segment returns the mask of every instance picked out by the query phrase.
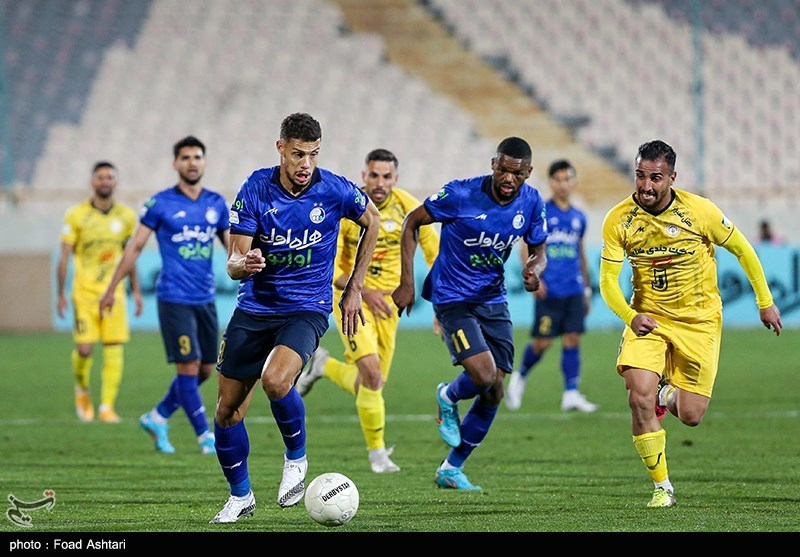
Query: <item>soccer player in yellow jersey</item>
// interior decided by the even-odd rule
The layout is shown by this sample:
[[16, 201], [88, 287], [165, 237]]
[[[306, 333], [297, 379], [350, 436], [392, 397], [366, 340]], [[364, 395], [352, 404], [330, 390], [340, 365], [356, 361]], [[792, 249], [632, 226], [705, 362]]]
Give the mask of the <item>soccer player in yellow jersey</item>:
[[[624, 379], [632, 416], [633, 443], [656, 487], [648, 507], [670, 507], [676, 504], [673, 487], [668, 476], [666, 453], [666, 433], [659, 422], [668, 411], [689, 427], [699, 425], [709, 404], [717, 372], [722, 330], [722, 303], [717, 281], [715, 245], [721, 246], [736, 256], [754, 290], [761, 322], [779, 336], [783, 325], [759, 260], [750, 243], [714, 203], [703, 197], [673, 187], [676, 178], [674, 149], [662, 141], [656, 140], [640, 145], [635, 162], [635, 193], [608, 211], [604, 220], [600, 270], [600, 292], [607, 306], [626, 323], [617, 360], [617, 371]], [[628, 259], [632, 270], [632, 298], [627, 303], [618, 280], [624, 257]]]
[[[391, 292], [399, 285], [401, 263], [400, 240], [402, 225], [406, 215], [420, 203], [413, 195], [397, 187], [399, 161], [393, 153], [385, 149], [376, 149], [367, 154], [365, 167], [362, 171], [363, 189], [382, 214], [378, 239], [362, 290], [362, 305], [366, 322], [353, 337], [346, 336], [341, 328], [341, 310], [334, 304], [334, 315], [344, 347], [345, 362], [332, 358], [324, 348], [319, 347], [296, 384], [296, 388], [304, 397], [315, 381], [325, 376], [356, 398], [356, 407], [368, 450], [371, 469], [376, 473], [398, 472], [400, 468], [390, 459], [392, 449], [385, 448], [385, 403], [383, 389], [388, 379], [395, 350], [399, 313], [391, 298]], [[353, 268], [359, 241], [360, 227], [354, 223], [343, 220], [338, 238], [334, 287], [340, 293], [345, 286]], [[434, 228], [426, 226], [420, 229], [419, 239], [429, 268], [438, 254], [439, 238]]]
[[[81, 421], [89, 422], [94, 419], [95, 413], [89, 390], [94, 343], [103, 342], [103, 357], [101, 397], [98, 419], [107, 423], [118, 423], [120, 419], [114, 408], [123, 374], [123, 345], [129, 341], [126, 286], [120, 282], [117, 291], [116, 303], [111, 314], [100, 317], [99, 302], [121, 257], [125, 244], [131, 236], [138, 218], [134, 210], [114, 200], [113, 194], [117, 184], [117, 172], [113, 164], [105, 160], [95, 163], [91, 177], [92, 195], [88, 200], [67, 209], [60, 238], [61, 247], [57, 270], [57, 314], [63, 318], [68, 307], [65, 289], [70, 257], [74, 255], [74, 269], [71, 293], [74, 317], [73, 334], [75, 345], [71, 359], [76, 382], [75, 389], [76, 412]], [[135, 270], [129, 274], [138, 317], [142, 311], [142, 297]]]

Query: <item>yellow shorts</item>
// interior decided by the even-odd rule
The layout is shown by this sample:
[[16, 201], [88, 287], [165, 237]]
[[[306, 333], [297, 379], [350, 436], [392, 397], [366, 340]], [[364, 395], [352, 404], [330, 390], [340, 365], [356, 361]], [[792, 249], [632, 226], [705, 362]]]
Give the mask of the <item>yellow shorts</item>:
[[130, 337], [127, 313], [127, 296], [116, 296], [114, 305], [111, 312], [105, 314], [101, 321], [99, 311], [99, 300], [85, 300], [73, 299], [74, 316], [73, 329], [73, 336], [75, 344], [91, 344], [100, 341], [106, 344], [127, 343]]
[[689, 392], [711, 397], [718, 368], [722, 330], [722, 314], [704, 321], [696, 323], [676, 322], [662, 316], [655, 317], [659, 324], [654, 332], [638, 338], [628, 326], [624, 330], [617, 360], [617, 371], [621, 374], [621, 368], [625, 366], [653, 371], [665, 377], [672, 385]]
[[342, 333], [341, 318], [341, 311], [337, 303], [333, 303], [333, 314], [339, 334], [344, 346], [344, 357], [347, 362], [353, 364], [363, 357], [372, 354], [377, 354], [379, 358], [383, 380], [387, 382], [396, 346], [396, 337], [399, 320], [398, 311], [390, 295], [384, 295], [392, 309], [390, 315], [385, 319], [379, 318], [371, 312], [365, 303], [361, 304], [365, 317], [366, 325], [358, 324], [358, 332], [351, 338]]

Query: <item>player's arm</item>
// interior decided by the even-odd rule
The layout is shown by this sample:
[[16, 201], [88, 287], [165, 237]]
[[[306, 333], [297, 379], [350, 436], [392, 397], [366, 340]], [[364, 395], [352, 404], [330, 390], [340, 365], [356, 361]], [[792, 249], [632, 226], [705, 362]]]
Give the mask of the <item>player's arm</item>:
[[227, 229], [218, 231], [217, 236], [227, 252], [231, 251], [230, 250], [230, 229]]
[[619, 283], [619, 277], [622, 267], [622, 262], [601, 258], [599, 282], [601, 296], [610, 309], [639, 336], [645, 336], [654, 330], [658, 325], [655, 319], [649, 315], [636, 312], [625, 299]]
[[[338, 291], [343, 291], [354, 268], [354, 261], [351, 244], [347, 242], [349, 232], [354, 230], [348, 219], [343, 219], [337, 239], [337, 249], [334, 267], [334, 278], [333, 285]], [[363, 285], [361, 292], [363, 302], [369, 310], [379, 318], [387, 318], [392, 309], [385, 299], [383, 290], [373, 289]]]
[[[525, 269], [531, 252], [528, 244], [524, 242], [519, 242], [519, 252], [523, 273], [523, 282], [524, 284]], [[534, 297], [538, 299], [545, 299], [547, 296], [547, 283], [542, 279], [540, 274], [537, 275], [539, 280], [538, 287], [532, 292]]]
[[57, 313], [60, 319], [64, 317], [68, 304], [65, 291], [68, 266], [70, 258], [74, 252], [74, 245], [62, 242], [57, 268]]
[[126, 245], [121, 259], [116, 268], [108, 286], [100, 301], [99, 308], [102, 317], [104, 310], [109, 309], [113, 306], [115, 299], [115, 291], [118, 284], [134, 270], [137, 259], [144, 248], [152, 232], [152, 229], [140, 222], [131, 238]]
[[434, 220], [423, 203], [406, 215], [402, 226], [400, 247], [401, 251], [401, 264], [400, 283], [392, 294], [393, 301], [398, 308], [400, 316], [405, 311], [409, 316], [415, 300], [414, 269], [414, 257], [419, 238], [419, 230], [421, 226], [432, 224]]
[[334, 266], [334, 279], [333, 284], [335, 288], [341, 291], [346, 287], [347, 281], [353, 269], [353, 257], [351, 251], [348, 247], [346, 240], [348, 219], [342, 219], [340, 226], [340, 231], [337, 237], [337, 248]]
[[782, 324], [779, 310], [774, 303], [772, 295], [760, 261], [755, 251], [744, 235], [736, 228], [722, 246], [737, 258], [755, 293], [761, 321], [766, 328], [774, 330], [777, 336], [781, 334]]
[[585, 313], [588, 314], [590, 307], [592, 295], [592, 290], [588, 264], [584, 242], [584, 238], [581, 238], [578, 245], [580, 266], [582, 275], [584, 279], [585, 288], [584, 295], [584, 301]]
[[369, 199], [365, 210], [356, 222], [362, 228], [353, 266], [353, 270], [348, 279], [339, 302], [342, 315], [342, 331], [346, 336], [351, 337], [357, 332], [359, 319], [362, 325], [366, 323], [365, 317], [363, 312], [361, 291], [368, 267], [374, 251], [380, 227], [380, 212]]
[[142, 315], [143, 311], [143, 298], [140, 283], [136, 266], [134, 266], [131, 271], [128, 277], [131, 290], [135, 305], [135, 314], [137, 317]]
[[234, 280], [243, 280], [261, 271], [266, 265], [265, 260], [259, 247], [251, 250], [253, 238], [251, 236], [238, 234], [230, 234], [228, 245], [228, 259], [226, 265], [226, 271], [230, 278]]
[[546, 246], [545, 242], [538, 244], [527, 243], [528, 256], [525, 260], [522, 273], [524, 286], [527, 292], [535, 292], [540, 286], [540, 277], [547, 265]]

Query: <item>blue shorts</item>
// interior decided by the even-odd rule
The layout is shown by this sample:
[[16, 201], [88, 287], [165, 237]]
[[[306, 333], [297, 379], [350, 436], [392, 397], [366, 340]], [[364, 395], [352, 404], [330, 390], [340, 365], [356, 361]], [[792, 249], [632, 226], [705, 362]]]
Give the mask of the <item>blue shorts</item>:
[[216, 306], [214, 302], [203, 305], [192, 305], [158, 301], [157, 305], [159, 322], [168, 362], [173, 363], [181, 363], [199, 360], [204, 364], [216, 362], [217, 357], [217, 346], [219, 331]]
[[513, 368], [514, 354], [514, 341], [513, 328], [508, 309], [507, 303], [491, 304], [457, 303], [459, 302], [434, 305], [434, 311], [441, 328], [445, 342], [449, 349], [453, 365], [457, 365], [466, 358], [485, 351], [491, 351], [498, 369], [509, 374]]
[[276, 345], [282, 345], [294, 350], [302, 359], [303, 368], [317, 347], [329, 324], [328, 318], [319, 312], [305, 311], [282, 315], [258, 315], [242, 311], [237, 307], [234, 311], [221, 343], [216, 368], [223, 376], [237, 378], [260, 377], [267, 357]]
[[555, 298], [535, 299], [534, 320], [531, 331], [531, 337], [537, 337], [551, 338], [567, 333], [583, 333], [585, 329], [585, 299], [582, 294], [561, 298]]

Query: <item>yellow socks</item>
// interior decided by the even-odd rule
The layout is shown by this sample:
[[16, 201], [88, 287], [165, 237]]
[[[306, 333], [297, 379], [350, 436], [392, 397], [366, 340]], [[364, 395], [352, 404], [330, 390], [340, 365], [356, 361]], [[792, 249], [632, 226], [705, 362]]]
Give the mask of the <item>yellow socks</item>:
[[384, 439], [385, 421], [385, 402], [382, 393], [383, 389], [375, 390], [370, 390], [361, 384], [356, 399], [356, 406], [368, 450], [382, 449], [385, 445]]
[[323, 375], [332, 381], [342, 389], [354, 396], [356, 395], [355, 388], [355, 383], [358, 373], [358, 369], [356, 365], [343, 362], [330, 357], [326, 362], [324, 368]]
[[665, 449], [666, 447], [666, 431], [662, 429], [656, 432], [649, 432], [637, 436], [633, 436], [633, 442], [635, 447], [650, 475], [654, 482], [659, 483], [668, 480], [668, 474]]
[[101, 395], [101, 405], [113, 409], [119, 393], [123, 372], [123, 362], [124, 350], [123, 345], [103, 345], [103, 361]]
[[79, 388], [85, 391], [89, 391], [90, 375], [93, 362], [92, 356], [86, 357], [81, 357], [77, 349], [73, 349], [71, 356], [71, 361], [76, 383]]

